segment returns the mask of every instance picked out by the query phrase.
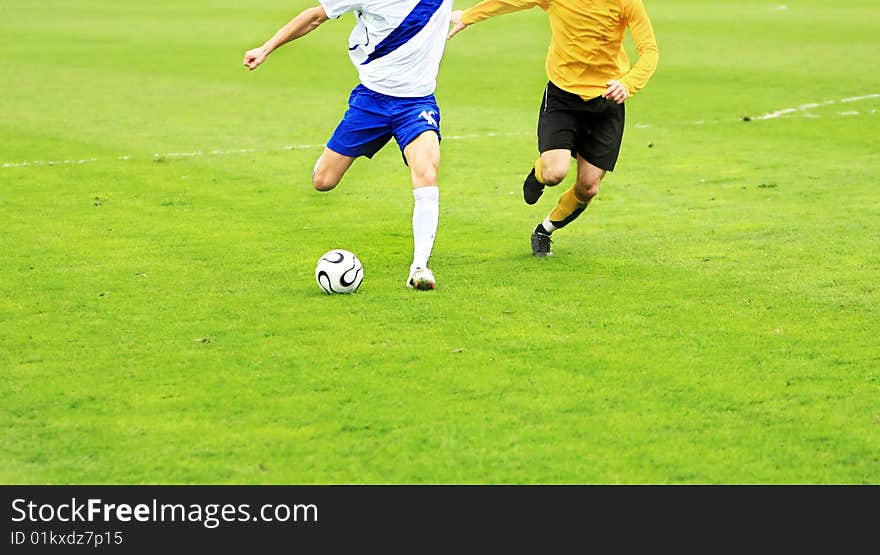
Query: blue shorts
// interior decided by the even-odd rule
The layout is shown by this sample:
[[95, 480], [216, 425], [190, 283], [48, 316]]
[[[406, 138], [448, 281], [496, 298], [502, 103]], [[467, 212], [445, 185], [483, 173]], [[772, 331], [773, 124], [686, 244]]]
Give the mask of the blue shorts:
[[328, 148], [342, 155], [353, 157], [364, 156], [371, 158], [394, 136], [402, 153], [408, 144], [425, 131], [435, 131], [440, 139], [440, 111], [433, 94], [423, 97], [410, 98], [394, 97], [375, 92], [359, 84], [352, 92], [349, 99], [349, 107], [327, 144]]

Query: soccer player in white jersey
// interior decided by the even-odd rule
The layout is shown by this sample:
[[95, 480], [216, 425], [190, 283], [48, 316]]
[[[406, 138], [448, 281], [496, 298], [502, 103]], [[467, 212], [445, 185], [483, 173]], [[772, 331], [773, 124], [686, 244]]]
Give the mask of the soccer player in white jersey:
[[410, 288], [428, 290], [436, 288], [435, 277], [427, 265], [433, 248], [439, 217], [439, 194], [437, 172], [440, 156], [440, 112], [433, 94], [436, 86], [436, 78], [445, 46], [453, 0], [319, 0], [319, 5], [305, 10], [287, 24], [262, 46], [248, 51], [244, 57], [244, 65], [253, 71], [277, 48], [312, 31], [330, 18], [338, 18], [349, 11], [355, 14], [356, 24], [349, 38], [350, 59], [359, 72], [360, 83], [350, 94], [349, 107], [318, 160], [313, 173], [313, 183], [318, 192], [334, 189], [357, 156], [371, 157], [394, 137], [410, 169], [415, 198], [412, 223], [414, 243], [413, 258], [406, 284]]

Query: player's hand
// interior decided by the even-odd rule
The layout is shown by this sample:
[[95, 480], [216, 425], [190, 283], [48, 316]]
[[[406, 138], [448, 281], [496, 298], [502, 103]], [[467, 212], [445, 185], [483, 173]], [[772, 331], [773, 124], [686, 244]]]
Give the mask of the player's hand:
[[247, 51], [244, 56], [243, 65], [247, 67], [251, 70], [254, 70], [264, 62], [270, 52], [265, 46], [264, 46]]
[[604, 92], [602, 96], [611, 100], [612, 100], [618, 104], [622, 104], [628, 98], [629, 94], [625, 85], [616, 80], [612, 80], [607, 83], [608, 89]]
[[455, 35], [466, 28], [468, 26], [462, 22], [462, 10], [452, 11], [450, 23], [450, 29], [447, 36], [447, 40], [451, 39]]

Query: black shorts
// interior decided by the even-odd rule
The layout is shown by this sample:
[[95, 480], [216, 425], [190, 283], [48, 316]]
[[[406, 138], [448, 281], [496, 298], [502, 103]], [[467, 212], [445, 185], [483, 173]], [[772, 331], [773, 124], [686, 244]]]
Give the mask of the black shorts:
[[578, 154], [590, 163], [606, 171], [613, 171], [618, 157], [623, 135], [625, 119], [625, 111], [624, 104], [620, 104], [600, 96], [586, 101], [578, 95], [567, 92], [548, 82], [543, 98], [538, 123], [538, 140], [539, 152], [557, 149], [569, 149], [574, 157]]

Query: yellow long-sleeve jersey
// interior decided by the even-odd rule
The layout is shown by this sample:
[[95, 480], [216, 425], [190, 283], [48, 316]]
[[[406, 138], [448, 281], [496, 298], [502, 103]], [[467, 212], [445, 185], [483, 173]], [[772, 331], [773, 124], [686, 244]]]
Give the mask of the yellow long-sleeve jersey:
[[[491, 17], [539, 6], [549, 14], [552, 37], [546, 62], [547, 78], [561, 89], [589, 99], [599, 96], [606, 90], [608, 81], [617, 80], [625, 85], [631, 96], [644, 87], [656, 69], [659, 58], [659, 51], [652, 26], [642, 0], [486, 0], [463, 12], [463, 23], [469, 25]], [[623, 46], [624, 35], [628, 27], [631, 32], [640, 57], [632, 67]]]

